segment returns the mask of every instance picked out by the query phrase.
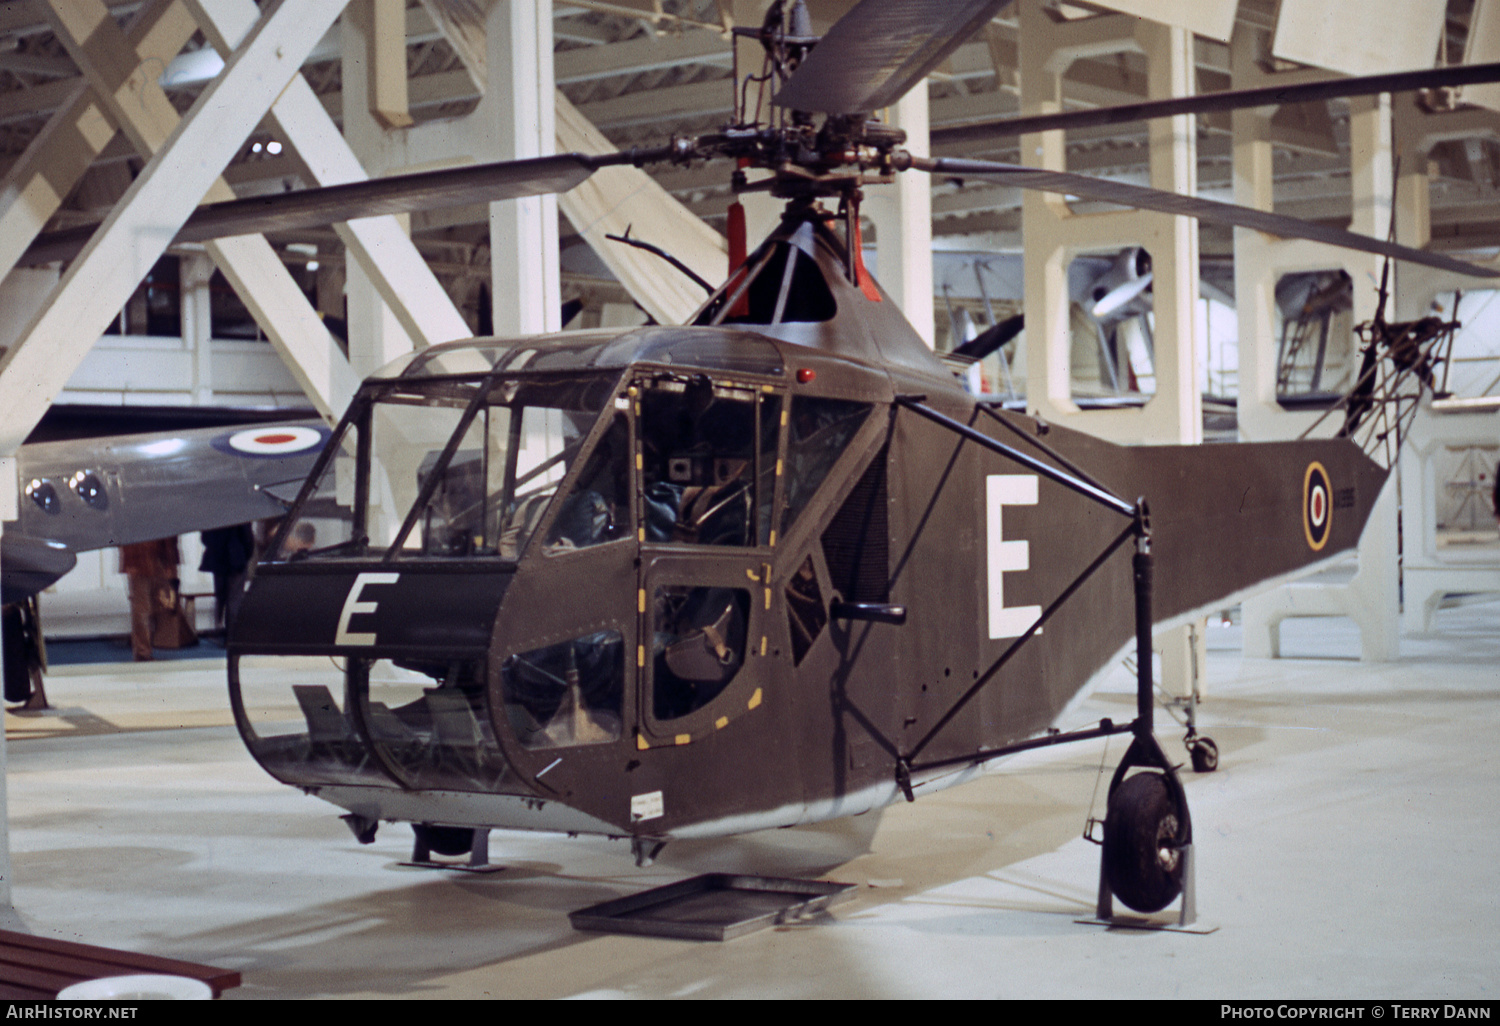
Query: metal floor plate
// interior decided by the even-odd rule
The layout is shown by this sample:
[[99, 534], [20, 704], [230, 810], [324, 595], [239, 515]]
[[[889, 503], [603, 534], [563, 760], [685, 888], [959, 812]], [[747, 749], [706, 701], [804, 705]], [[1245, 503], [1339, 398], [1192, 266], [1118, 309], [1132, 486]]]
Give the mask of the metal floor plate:
[[716, 873], [703, 875], [600, 904], [569, 914], [575, 929], [700, 940], [729, 940], [773, 925], [811, 917], [832, 906], [854, 899], [856, 884]]

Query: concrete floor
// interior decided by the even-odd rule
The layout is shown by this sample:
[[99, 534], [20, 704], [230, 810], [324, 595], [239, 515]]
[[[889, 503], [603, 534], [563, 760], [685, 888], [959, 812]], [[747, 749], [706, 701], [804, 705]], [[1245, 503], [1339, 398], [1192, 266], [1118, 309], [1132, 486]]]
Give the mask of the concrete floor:
[[[1093, 911], [1099, 849], [1080, 838], [1101, 771], [1124, 751], [1121, 738], [1014, 757], [973, 783], [852, 821], [710, 842], [675, 842], [651, 869], [635, 869], [624, 842], [496, 832], [490, 852], [507, 869], [487, 877], [404, 868], [411, 832], [386, 825], [372, 846], [358, 846], [331, 806], [272, 782], [247, 756], [230, 724], [219, 662], [81, 667], [48, 680], [55, 714], [7, 718], [14, 904], [26, 930], [240, 969], [246, 982], [226, 998], [351, 997], [936, 997], [1493, 998], [1500, 990], [1500, 758], [1500, 603], [1441, 610], [1434, 636], [1404, 639], [1398, 664], [1359, 664], [1355, 628], [1346, 621], [1289, 621], [1283, 660], [1243, 660], [1236, 628], [1212, 627], [1202, 727], [1222, 749], [1218, 773], [1185, 776], [1197, 835], [1199, 916], [1219, 929], [1208, 935], [1107, 930], [1074, 922]], [[568, 911], [714, 869], [823, 876], [860, 885], [859, 898], [818, 923], [774, 929], [722, 944], [576, 933]], [[1131, 682], [1119, 671], [1062, 726], [1131, 716]], [[1174, 731], [1159, 730], [1170, 753], [1181, 753]]]

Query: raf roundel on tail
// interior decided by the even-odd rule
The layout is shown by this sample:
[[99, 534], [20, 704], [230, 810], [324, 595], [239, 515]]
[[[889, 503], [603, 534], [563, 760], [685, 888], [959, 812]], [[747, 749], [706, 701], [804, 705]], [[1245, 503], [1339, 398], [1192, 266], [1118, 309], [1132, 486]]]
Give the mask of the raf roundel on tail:
[[1321, 463], [1314, 461], [1308, 465], [1304, 476], [1303, 499], [1303, 527], [1308, 545], [1314, 552], [1323, 550], [1329, 537], [1333, 512], [1333, 505], [1328, 475]]

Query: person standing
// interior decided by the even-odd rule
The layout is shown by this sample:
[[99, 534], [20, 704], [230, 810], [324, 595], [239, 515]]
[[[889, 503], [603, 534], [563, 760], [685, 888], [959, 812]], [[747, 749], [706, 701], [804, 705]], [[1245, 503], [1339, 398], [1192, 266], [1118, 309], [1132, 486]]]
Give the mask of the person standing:
[[255, 536], [250, 523], [202, 531], [203, 556], [198, 569], [212, 574], [214, 582], [216, 624], [228, 627], [235, 617], [244, 588], [248, 568], [255, 553]]
[[153, 646], [180, 648], [196, 644], [196, 635], [181, 609], [178, 570], [180, 554], [177, 538], [172, 537], [122, 546], [120, 571], [128, 577], [131, 614], [131, 646], [135, 661], [146, 661], [154, 658]]

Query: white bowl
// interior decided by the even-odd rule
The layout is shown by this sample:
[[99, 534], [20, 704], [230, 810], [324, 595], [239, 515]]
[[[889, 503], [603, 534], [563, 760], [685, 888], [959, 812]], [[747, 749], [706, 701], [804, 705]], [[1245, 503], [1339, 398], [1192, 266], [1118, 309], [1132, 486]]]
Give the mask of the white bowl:
[[71, 985], [59, 991], [56, 999], [66, 1001], [95, 1001], [104, 1000], [121, 1001], [144, 1000], [212, 1000], [212, 990], [207, 984], [195, 979], [170, 975], [139, 974], [100, 978]]

